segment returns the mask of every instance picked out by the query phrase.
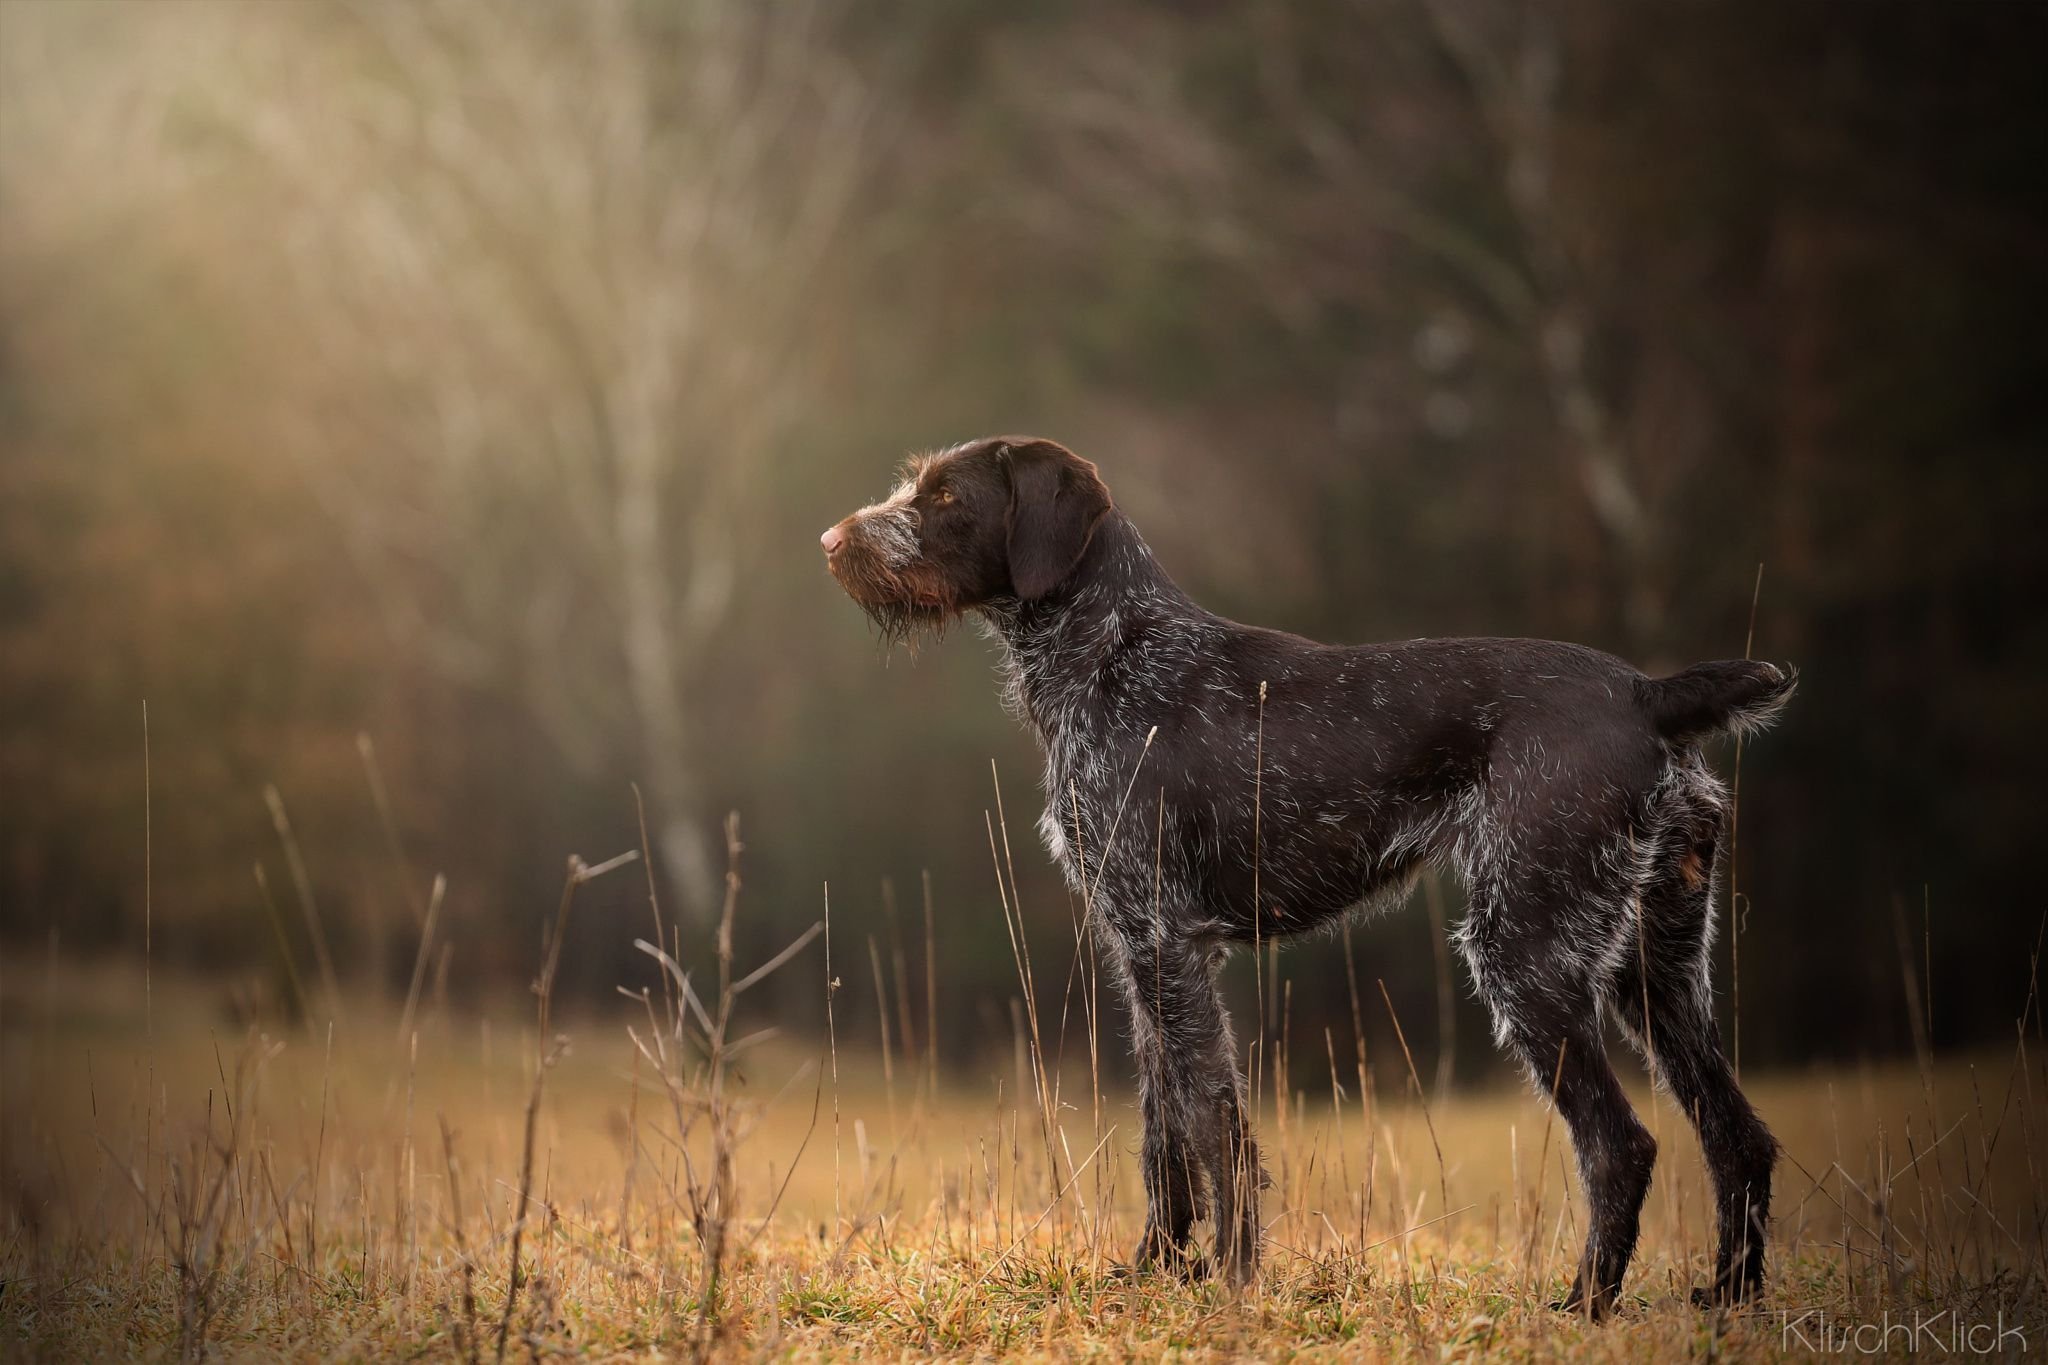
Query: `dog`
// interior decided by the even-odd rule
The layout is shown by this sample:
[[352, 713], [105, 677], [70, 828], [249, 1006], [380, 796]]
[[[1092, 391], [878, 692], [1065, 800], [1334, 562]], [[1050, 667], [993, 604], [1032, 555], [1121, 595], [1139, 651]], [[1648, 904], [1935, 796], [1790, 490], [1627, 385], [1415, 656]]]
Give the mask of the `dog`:
[[1235, 1286], [1257, 1275], [1261, 1168], [1217, 970], [1233, 947], [1324, 928], [1357, 909], [1394, 906], [1430, 865], [1457, 871], [1470, 907], [1452, 935], [1503, 1045], [1568, 1123], [1588, 1201], [1588, 1235], [1571, 1289], [1555, 1306], [1602, 1318], [1615, 1307], [1633, 1251], [1657, 1149], [1605, 1057], [1602, 1018], [1613, 1017], [1696, 1127], [1713, 1180], [1719, 1236], [1713, 1281], [1692, 1293], [1699, 1305], [1738, 1304], [1760, 1291], [1776, 1144], [1725, 1061], [1712, 1011], [1709, 960], [1728, 794], [1701, 754], [1703, 739], [1764, 727], [1794, 694], [1794, 673], [1764, 662], [1713, 661], [1655, 680], [1614, 656], [1571, 644], [1519, 639], [1428, 639], [1341, 648], [1230, 621], [1199, 608], [1165, 573], [1092, 464], [1051, 440], [999, 436], [912, 460], [892, 494], [840, 521], [820, 537], [832, 576], [893, 643], [973, 615], [1001, 645], [1011, 710], [1036, 733], [1045, 754], [1043, 841], [1106, 939], [1130, 1018], [1140, 1076], [1146, 1220], [1132, 1266], [1204, 1273], [1192, 1227], [1213, 1218], [1215, 1263]]

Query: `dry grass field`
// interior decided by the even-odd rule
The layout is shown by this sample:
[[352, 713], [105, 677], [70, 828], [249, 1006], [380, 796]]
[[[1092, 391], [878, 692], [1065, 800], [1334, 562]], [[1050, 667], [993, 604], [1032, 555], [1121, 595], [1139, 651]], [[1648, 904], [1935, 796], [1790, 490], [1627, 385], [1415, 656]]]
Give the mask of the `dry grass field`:
[[[1678, 1113], [1637, 1090], [1663, 1148], [1639, 1258], [1618, 1320], [1598, 1326], [1550, 1311], [1581, 1235], [1570, 1146], [1543, 1106], [1514, 1089], [1456, 1094], [1425, 1109], [1402, 1056], [1375, 1058], [1371, 1086], [1332, 1071], [1344, 1047], [1296, 1038], [1262, 1079], [1260, 1123], [1273, 1173], [1264, 1281], [1249, 1295], [1120, 1269], [1141, 1217], [1132, 1098], [1091, 1082], [1089, 1021], [1070, 1022], [1063, 1069], [1048, 1037], [1042, 1104], [1034, 1048], [934, 1086], [929, 1060], [842, 1037], [818, 1056], [767, 1038], [740, 991], [653, 995], [602, 1017], [519, 1013], [467, 1018], [425, 1003], [406, 1030], [397, 1007], [358, 1003], [331, 1026], [237, 1025], [216, 982], [11, 956], [0, 979], [6, 1203], [0, 1215], [0, 1354], [10, 1358], [496, 1359], [551, 1356], [1225, 1358], [1575, 1358], [1631, 1360], [1836, 1353], [1969, 1354], [2048, 1342], [2039, 1163], [2048, 1159], [2048, 1079], [2032, 1018], [2015, 1052], [1936, 1063], [1749, 1077], [1750, 1092], [1783, 1141], [1768, 1299], [1743, 1315], [1702, 1315], [1684, 1302], [1709, 1266], [1711, 1221], [1696, 1146]], [[864, 953], [840, 971], [844, 991], [867, 983]], [[818, 944], [784, 970], [815, 970]]]

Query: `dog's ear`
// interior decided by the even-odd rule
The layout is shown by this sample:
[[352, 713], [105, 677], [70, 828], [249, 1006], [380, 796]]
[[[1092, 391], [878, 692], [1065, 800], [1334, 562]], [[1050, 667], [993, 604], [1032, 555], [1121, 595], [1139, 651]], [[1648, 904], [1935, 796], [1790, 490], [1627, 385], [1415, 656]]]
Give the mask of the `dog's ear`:
[[1029, 441], [1008, 446], [1006, 458], [1012, 488], [1006, 537], [1011, 585], [1019, 598], [1028, 602], [1044, 596], [1078, 564], [1099, 524], [1111, 507], [1109, 492], [1092, 464], [1051, 441]]

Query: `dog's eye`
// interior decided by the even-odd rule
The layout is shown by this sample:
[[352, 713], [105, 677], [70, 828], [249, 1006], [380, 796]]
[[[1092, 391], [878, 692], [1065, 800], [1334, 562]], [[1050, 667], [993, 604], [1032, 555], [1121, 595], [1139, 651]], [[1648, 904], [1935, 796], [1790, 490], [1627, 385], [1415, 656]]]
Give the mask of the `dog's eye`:
[[946, 487], [941, 487], [934, 492], [932, 496], [935, 503], [939, 505], [950, 505], [956, 498], [952, 490]]

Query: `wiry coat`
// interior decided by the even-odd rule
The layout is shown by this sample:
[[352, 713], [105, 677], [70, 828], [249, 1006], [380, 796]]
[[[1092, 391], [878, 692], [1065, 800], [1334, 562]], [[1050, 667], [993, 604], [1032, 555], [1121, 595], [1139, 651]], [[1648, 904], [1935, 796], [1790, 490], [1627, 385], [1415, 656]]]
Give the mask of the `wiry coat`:
[[1427, 864], [1456, 870], [1471, 907], [1454, 935], [1495, 1031], [1570, 1124], [1590, 1202], [1588, 1243], [1567, 1305], [1600, 1314], [1613, 1304], [1631, 1255], [1655, 1150], [1605, 1059], [1600, 1018], [1613, 1013], [1699, 1128], [1721, 1207], [1716, 1299], [1743, 1298], [1759, 1285], [1774, 1143], [1725, 1066], [1712, 1017], [1707, 958], [1726, 793], [1697, 748], [1707, 734], [1766, 722], [1791, 695], [1793, 678], [1769, 664], [1714, 662], [1656, 681], [1606, 653], [1534, 639], [1448, 639], [1338, 648], [1227, 621], [1200, 608], [1173, 584], [1087, 463], [1049, 442], [1005, 438], [962, 446], [921, 463], [892, 500], [852, 516], [825, 536], [835, 575], [887, 628], [902, 631], [973, 610], [1003, 644], [1010, 706], [1040, 737], [1046, 758], [1043, 839], [1111, 945], [1140, 1063], [1148, 1217], [1139, 1263], [1185, 1265], [1192, 1224], [1213, 1214], [1218, 1261], [1238, 1281], [1256, 1269], [1260, 1171], [1234, 1042], [1214, 978], [1231, 945], [1318, 929], [1358, 906], [1398, 903]]

